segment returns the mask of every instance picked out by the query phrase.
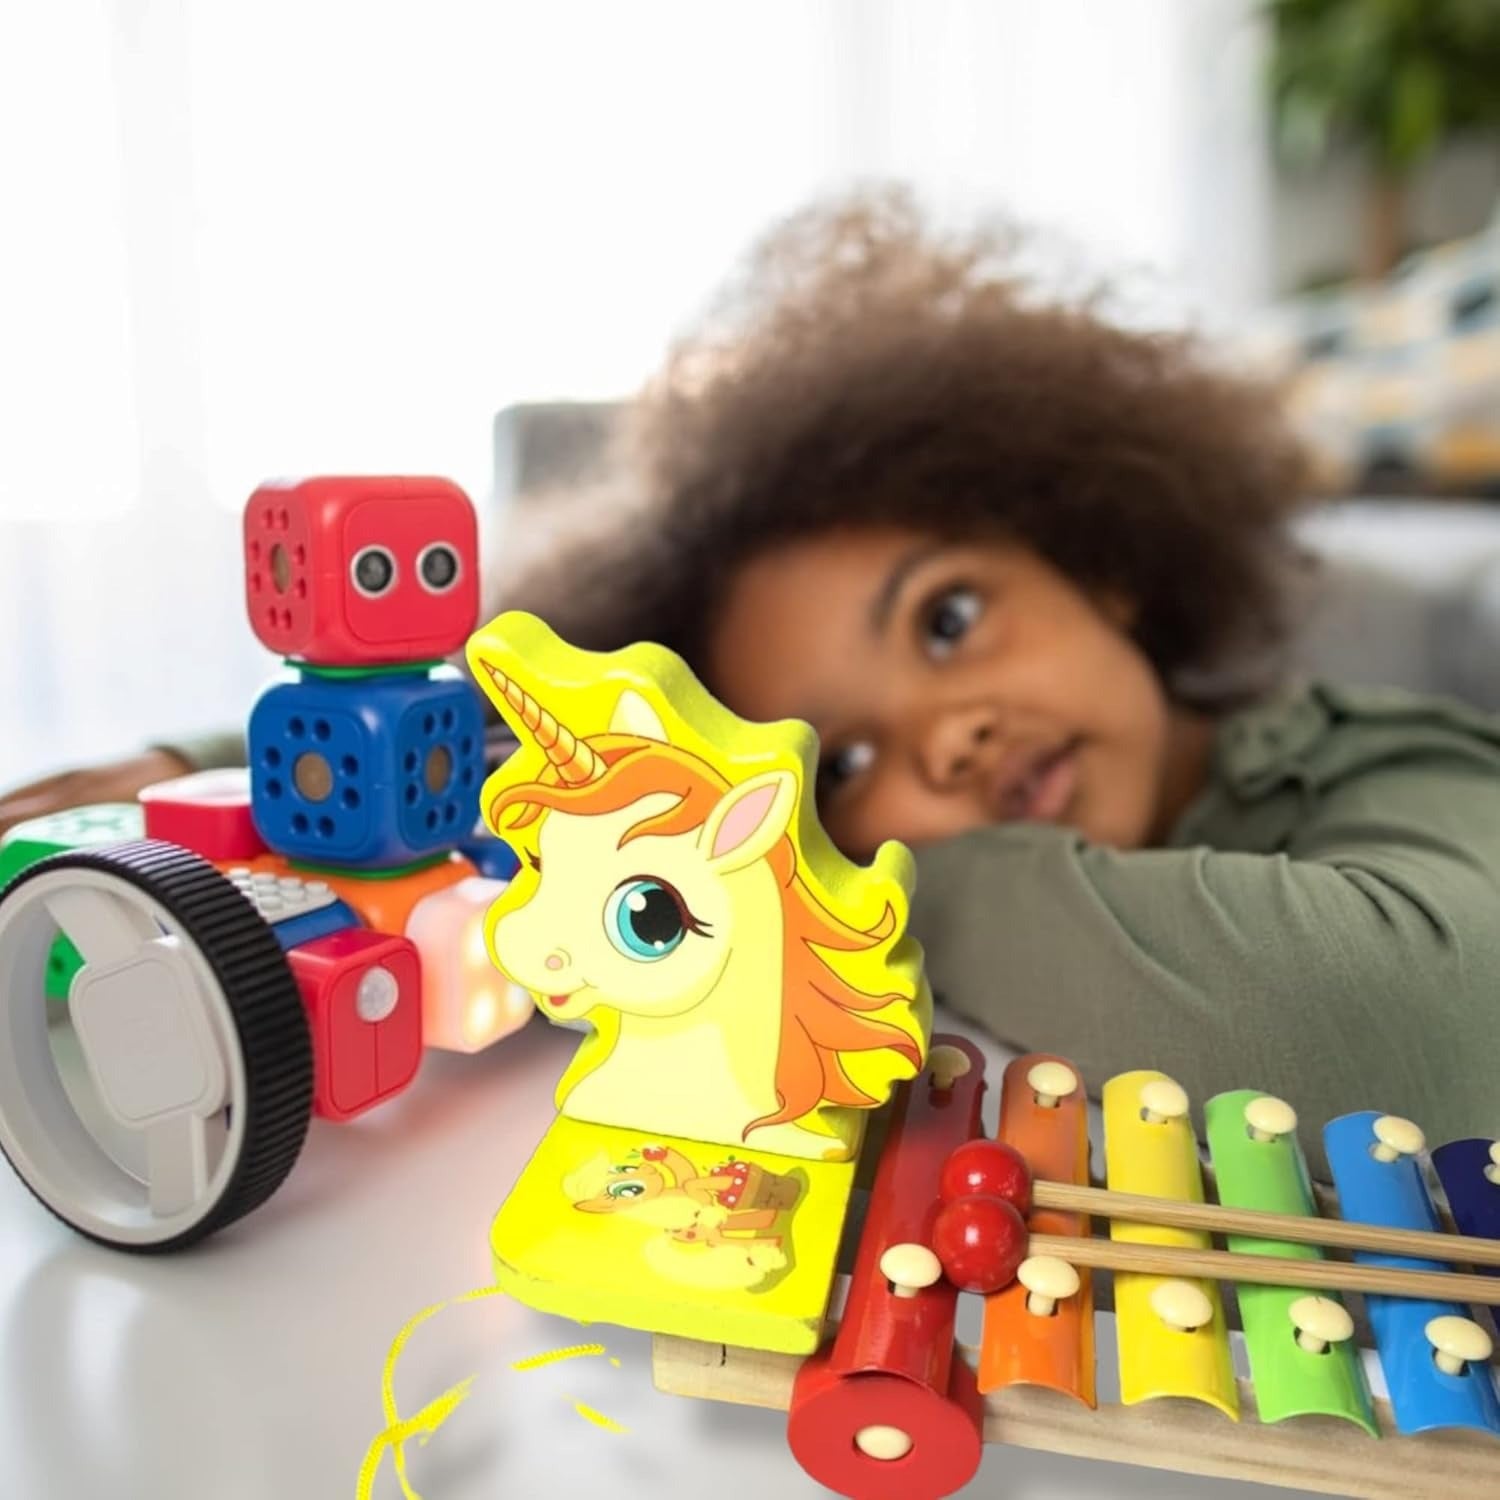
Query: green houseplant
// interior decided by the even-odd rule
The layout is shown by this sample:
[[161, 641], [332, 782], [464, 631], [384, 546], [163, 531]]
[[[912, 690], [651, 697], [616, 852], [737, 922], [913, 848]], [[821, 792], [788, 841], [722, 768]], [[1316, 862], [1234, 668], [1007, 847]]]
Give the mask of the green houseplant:
[[1500, 0], [1268, 0], [1264, 8], [1271, 25], [1270, 93], [1272, 119], [1279, 155], [1290, 164], [1315, 164], [1341, 141], [1361, 148], [1370, 166], [1360, 271], [1368, 277], [1388, 272], [1402, 253], [1406, 202], [1412, 173], [1444, 142], [1467, 130], [1500, 130]]

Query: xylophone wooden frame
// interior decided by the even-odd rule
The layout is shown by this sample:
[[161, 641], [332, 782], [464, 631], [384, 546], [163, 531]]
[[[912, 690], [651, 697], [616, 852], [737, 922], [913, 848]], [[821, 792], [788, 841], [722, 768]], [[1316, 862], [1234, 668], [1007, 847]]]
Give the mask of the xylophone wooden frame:
[[[1375, 1399], [1380, 1442], [1338, 1417], [1302, 1417], [1274, 1425], [1260, 1424], [1250, 1381], [1240, 1379], [1241, 1420], [1236, 1424], [1200, 1402], [1164, 1398], [1132, 1407], [1102, 1401], [1094, 1410], [1061, 1393], [1018, 1385], [984, 1396], [984, 1442], [1085, 1458], [1374, 1500], [1449, 1500], [1454, 1495], [1480, 1495], [1500, 1484], [1500, 1445], [1484, 1434], [1455, 1431], [1409, 1436], [1396, 1434], [1388, 1401]], [[663, 1393], [787, 1411], [800, 1358], [657, 1334], [653, 1336], [653, 1379]], [[960, 1344], [959, 1353], [974, 1365], [976, 1352]]]

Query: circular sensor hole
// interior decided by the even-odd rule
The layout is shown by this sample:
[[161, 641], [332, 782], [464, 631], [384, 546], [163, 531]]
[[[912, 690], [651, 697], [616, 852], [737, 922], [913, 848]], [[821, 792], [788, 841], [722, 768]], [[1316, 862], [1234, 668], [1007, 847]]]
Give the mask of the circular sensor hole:
[[299, 794], [306, 800], [313, 802], [322, 802], [331, 794], [334, 782], [333, 770], [329, 762], [321, 753], [308, 752], [299, 756], [293, 766], [293, 780]]
[[423, 777], [426, 788], [430, 794], [437, 795], [446, 789], [452, 776], [453, 768], [452, 755], [445, 746], [439, 745], [433, 747], [428, 753], [424, 764]]

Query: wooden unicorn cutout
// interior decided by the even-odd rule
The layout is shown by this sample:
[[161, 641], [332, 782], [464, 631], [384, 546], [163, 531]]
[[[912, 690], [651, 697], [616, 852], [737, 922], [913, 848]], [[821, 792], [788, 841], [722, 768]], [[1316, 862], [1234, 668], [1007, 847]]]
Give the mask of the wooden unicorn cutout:
[[601, 656], [567, 646], [536, 618], [512, 612], [484, 627], [469, 641], [468, 660], [476, 678], [521, 739], [521, 749], [485, 783], [482, 804], [487, 824], [522, 854], [522, 869], [488, 915], [486, 938], [493, 961], [555, 1021], [585, 1021], [594, 1029], [558, 1085], [558, 1109], [576, 1120], [815, 1159], [844, 1160], [856, 1153], [866, 1112], [922, 1066], [932, 1010], [918, 946], [904, 931], [914, 866], [902, 845], [885, 844], [870, 867], [856, 866], [834, 850], [803, 796], [816, 767], [816, 739], [806, 724], [751, 725], [716, 703], [676, 656], [651, 644]]

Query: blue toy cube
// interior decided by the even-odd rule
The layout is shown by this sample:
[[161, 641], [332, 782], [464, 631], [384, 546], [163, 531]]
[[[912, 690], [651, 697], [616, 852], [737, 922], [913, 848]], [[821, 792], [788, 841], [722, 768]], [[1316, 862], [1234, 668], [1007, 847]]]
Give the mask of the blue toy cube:
[[397, 868], [454, 846], [473, 829], [484, 768], [482, 717], [478, 695], [466, 680], [445, 668], [433, 674], [403, 673], [347, 678], [308, 676], [267, 689], [255, 705], [249, 722], [252, 816], [267, 845], [286, 856], [320, 865], [372, 868]]
[[519, 870], [521, 861], [514, 849], [509, 843], [489, 832], [487, 828], [479, 827], [457, 844], [457, 851], [471, 861], [482, 876], [507, 881], [511, 880]]

